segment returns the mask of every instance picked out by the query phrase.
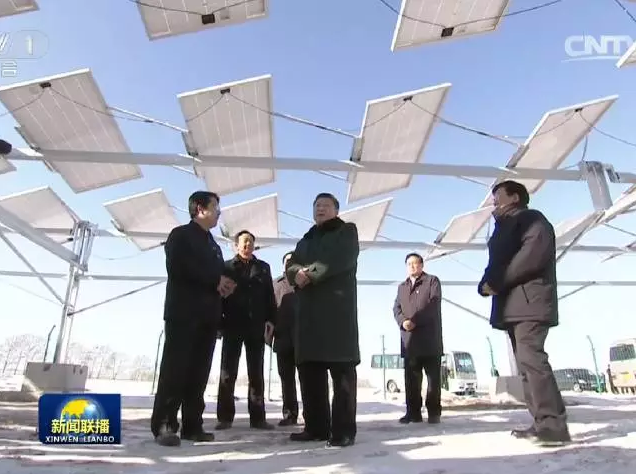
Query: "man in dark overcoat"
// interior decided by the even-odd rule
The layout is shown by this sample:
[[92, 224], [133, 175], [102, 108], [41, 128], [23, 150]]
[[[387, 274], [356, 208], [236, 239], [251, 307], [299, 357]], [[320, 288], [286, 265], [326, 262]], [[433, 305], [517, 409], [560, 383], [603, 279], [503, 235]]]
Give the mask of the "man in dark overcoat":
[[[313, 207], [315, 223], [297, 244], [286, 270], [288, 281], [295, 286], [299, 305], [295, 331], [294, 345], [300, 380], [305, 422], [304, 432], [291, 434], [292, 441], [329, 440], [328, 445], [341, 447], [353, 445], [356, 437], [357, 381], [356, 367], [360, 362], [357, 310], [357, 265], [359, 246], [357, 227], [352, 223], [346, 223], [338, 217], [339, 202], [331, 193], [321, 193], [315, 198]], [[328, 373], [332, 374], [333, 398], [330, 413]]]
[[494, 232], [488, 242], [489, 261], [477, 290], [484, 297], [492, 296], [491, 324], [493, 328], [506, 331], [510, 339], [519, 371], [522, 377], [526, 403], [534, 421], [531, 428], [513, 431], [512, 435], [518, 438], [531, 438], [543, 444], [560, 444], [570, 440], [566, 419], [566, 409], [545, 350], [545, 342], [550, 328], [558, 325], [558, 308], [556, 262], [556, 248], [554, 228], [541, 212], [528, 208], [529, 194], [524, 184], [513, 181], [502, 181], [492, 189], [495, 207], [493, 213], [495, 220]]
[[423, 372], [427, 375], [427, 391], [425, 403], [428, 416], [427, 421], [432, 424], [440, 423], [441, 413], [441, 358], [443, 354], [442, 320], [441, 313], [441, 285], [438, 278], [423, 271], [423, 257], [416, 253], [406, 255], [407, 279], [399, 285], [394, 305], [394, 317], [400, 329], [401, 341], [401, 354], [404, 359], [404, 369], [406, 404], [406, 414], [399, 421], [404, 424], [422, 422], [422, 392]]
[[235, 415], [235, 400], [234, 393], [242, 349], [245, 345], [248, 380], [248, 409], [251, 428], [268, 430], [275, 428], [266, 421], [264, 390], [264, 365], [265, 333], [272, 333], [276, 312], [276, 304], [270, 265], [254, 255], [255, 236], [247, 230], [242, 230], [235, 235], [236, 256], [225, 263], [226, 274], [231, 275], [237, 286], [233, 294], [224, 300], [222, 325], [223, 333], [221, 368], [218, 391], [217, 408], [217, 430], [231, 429]]
[[[214, 434], [203, 431], [204, 394], [208, 381], [222, 309], [222, 298], [229, 296], [235, 288], [235, 283], [224, 275], [223, 255], [209, 230], [216, 226], [220, 215], [219, 198], [214, 192], [198, 191], [190, 196], [188, 205], [191, 223], [174, 228], [168, 236], [164, 247], [166, 258], [167, 278], [164, 314], [164, 343], [158, 383], [151, 419], [151, 430], [157, 443], [164, 446], [179, 446], [182, 439], [204, 442], [214, 441]], [[177, 435], [179, 428], [177, 416], [180, 407], [182, 412], [181, 438]]]
[[[278, 373], [281, 381], [283, 404], [282, 409], [284, 418], [279, 422], [279, 426], [289, 426], [297, 424], [299, 408], [296, 384], [296, 368], [293, 339], [297, 306], [297, 298], [292, 287], [287, 280], [285, 273], [274, 281], [274, 285], [277, 307], [274, 336], [273, 350], [276, 352]], [[283, 258], [283, 267], [286, 268], [293, 252], [287, 252]]]

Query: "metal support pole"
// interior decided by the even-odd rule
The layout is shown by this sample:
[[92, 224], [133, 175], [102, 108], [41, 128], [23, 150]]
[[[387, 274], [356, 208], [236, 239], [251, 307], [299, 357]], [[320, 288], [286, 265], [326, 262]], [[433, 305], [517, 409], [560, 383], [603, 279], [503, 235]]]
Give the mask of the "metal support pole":
[[491, 376], [495, 377], [496, 371], [496, 366], [494, 356], [494, 352], [490, 337], [486, 336], [488, 337], [486, 337], [489, 348], [490, 359], [491, 365]]
[[590, 335], [587, 335], [586, 337], [590, 345], [590, 347], [594, 364], [595, 371], [595, 375], [597, 386], [597, 391], [598, 393], [602, 393], [602, 389], [600, 381], [599, 371], [597, 359], [596, 354], [595, 347]]
[[67, 356], [69, 342], [72, 329], [73, 317], [73, 313], [77, 300], [80, 281], [84, 272], [79, 268], [87, 268], [87, 264], [92, 248], [94, 233], [96, 227], [91, 223], [84, 221], [80, 221], [75, 226], [73, 230], [73, 252], [78, 258], [79, 266], [71, 264], [69, 270], [67, 286], [57, 340], [53, 359], [53, 363], [64, 363]]
[[382, 362], [383, 382], [383, 396], [385, 400], [386, 398], [387, 387], [386, 380], [386, 373], [385, 352], [385, 335], [381, 335], [382, 349], [382, 359], [381, 357]]
[[273, 351], [272, 347], [270, 347], [269, 359], [269, 363], [268, 384], [268, 399], [271, 403], [272, 400], [271, 395], [271, 387], [272, 371], [273, 355]]
[[152, 385], [150, 394], [153, 395], [155, 391], [155, 387], [159, 362], [160, 351], [162, 338], [164, 334], [163, 328], [159, 335], [157, 342], [156, 355], [154, 365]]
[[514, 350], [512, 344], [509, 337], [508, 338], [506, 334], [507, 345], [508, 351], [508, 355], [510, 371], [510, 375], [513, 376], [518, 376], [519, 374], [518, 367], [514, 353]]
[[43, 360], [41, 361], [45, 364], [48, 353], [48, 351], [52, 334], [56, 327], [56, 325], [53, 325], [48, 333], [44, 351]]

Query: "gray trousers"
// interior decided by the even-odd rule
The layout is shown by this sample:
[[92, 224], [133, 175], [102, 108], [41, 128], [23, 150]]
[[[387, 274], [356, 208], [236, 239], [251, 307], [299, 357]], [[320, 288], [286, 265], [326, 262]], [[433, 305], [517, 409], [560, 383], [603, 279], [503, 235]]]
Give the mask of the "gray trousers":
[[558, 432], [567, 429], [566, 414], [566, 408], [544, 348], [546, 339], [549, 331], [549, 325], [529, 321], [513, 323], [508, 327], [508, 333], [513, 349], [519, 372], [522, 378], [525, 399], [528, 408], [534, 420], [534, 426], [537, 431], [554, 431]]

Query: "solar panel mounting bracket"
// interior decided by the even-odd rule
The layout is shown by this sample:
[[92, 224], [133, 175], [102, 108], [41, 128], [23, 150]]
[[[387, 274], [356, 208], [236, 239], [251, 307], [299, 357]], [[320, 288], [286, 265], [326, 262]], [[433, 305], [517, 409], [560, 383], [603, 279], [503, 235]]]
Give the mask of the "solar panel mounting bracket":
[[606, 173], [605, 165], [597, 161], [582, 161], [579, 166], [585, 180], [586, 180], [595, 211], [604, 211], [612, 207], [613, 203]]

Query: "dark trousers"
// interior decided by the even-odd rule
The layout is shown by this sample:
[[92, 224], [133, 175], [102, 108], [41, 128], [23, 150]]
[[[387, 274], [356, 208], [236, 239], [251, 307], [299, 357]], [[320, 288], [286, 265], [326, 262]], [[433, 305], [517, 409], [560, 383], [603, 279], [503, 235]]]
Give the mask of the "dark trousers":
[[212, 325], [202, 325], [187, 321], [166, 321], [165, 326], [165, 338], [157, 388], [151, 419], [151, 431], [156, 437], [163, 429], [177, 433], [179, 429], [177, 417], [180, 406], [182, 413], [182, 423], [181, 432], [186, 433], [196, 433], [202, 430], [203, 420], [202, 416], [205, 408], [204, 394], [208, 381], [216, 340], [216, 327]]
[[297, 419], [299, 410], [296, 385], [296, 368], [294, 352], [292, 351], [277, 352], [277, 361], [278, 373], [281, 381], [283, 404], [283, 418]]
[[264, 349], [265, 345], [263, 339], [249, 338], [244, 338], [240, 335], [227, 331], [223, 335], [220, 381], [219, 379], [217, 406], [217, 417], [219, 422], [233, 422], [236, 413], [234, 394], [240, 359], [243, 345], [245, 346], [247, 370], [248, 374], [248, 409], [251, 425], [265, 421], [264, 381]]
[[549, 329], [547, 325], [535, 322], [519, 322], [511, 325], [507, 331], [512, 345], [519, 372], [522, 377], [525, 401], [534, 421], [534, 427], [538, 430], [560, 431], [566, 429], [566, 409], [546, 353], [544, 348]]
[[[321, 362], [306, 362], [299, 365], [298, 369], [305, 422], [305, 431], [316, 437], [331, 437], [335, 439], [340, 439], [344, 437], [355, 437], [357, 432], [356, 420], [357, 398], [357, 373], [355, 364], [351, 363]], [[333, 389], [333, 397], [330, 410], [328, 374], [331, 374]]]
[[423, 371], [426, 375], [427, 381], [427, 391], [425, 405], [427, 410], [428, 416], [440, 416], [442, 411], [441, 402], [441, 356], [427, 356], [425, 357], [405, 357], [404, 362], [405, 392], [406, 397], [407, 415], [414, 417], [420, 417], [422, 408], [422, 393]]

